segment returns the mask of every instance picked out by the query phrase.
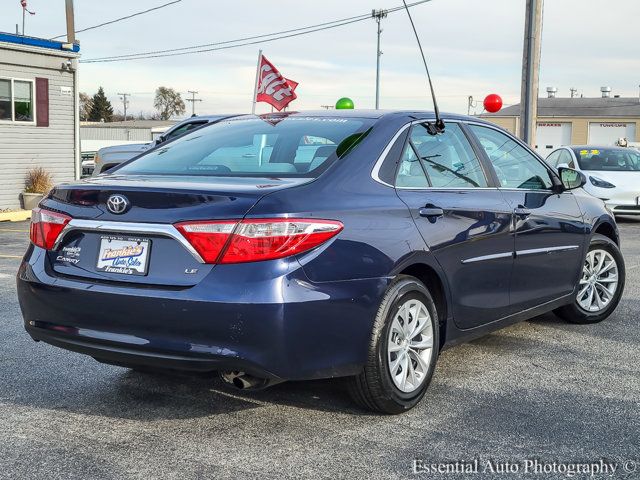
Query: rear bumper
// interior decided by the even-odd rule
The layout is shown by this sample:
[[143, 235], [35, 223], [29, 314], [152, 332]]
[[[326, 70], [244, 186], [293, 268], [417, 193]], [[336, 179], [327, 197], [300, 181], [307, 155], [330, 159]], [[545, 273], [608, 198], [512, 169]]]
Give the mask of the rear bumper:
[[357, 374], [365, 362], [375, 313], [390, 279], [385, 278], [311, 284], [296, 260], [217, 266], [195, 287], [174, 289], [148, 288], [124, 284], [100, 283], [60, 276], [51, 271], [42, 250], [32, 247], [17, 274], [18, 295], [27, 332], [35, 339], [63, 348], [88, 355], [108, 363], [148, 366], [197, 371], [240, 370], [260, 377], [293, 380], [336, 377]]
[[101, 362], [125, 366], [139, 366], [198, 372], [237, 370], [243, 371], [259, 377], [278, 379], [276, 375], [264, 369], [260, 366], [237, 358], [230, 359], [223, 356], [201, 355], [197, 354], [155, 350], [133, 345], [124, 338], [119, 339], [117, 335], [112, 335], [112, 341], [100, 340], [100, 332], [83, 332], [82, 336], [72, 328], [40, 322], [32, 322], [34, 325], [26, 324], [25, 329], [34, 340], [41, 341], [60, 348], [94, 357]]

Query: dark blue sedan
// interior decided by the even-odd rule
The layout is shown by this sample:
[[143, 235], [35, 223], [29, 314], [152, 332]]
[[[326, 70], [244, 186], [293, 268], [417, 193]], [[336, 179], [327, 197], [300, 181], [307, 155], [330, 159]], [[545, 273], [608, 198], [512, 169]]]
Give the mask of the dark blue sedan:
[[354, 111], [293, 113], [238, 117], [206, 126], [157, 147], [105, 175], [55, 187], [32, 214], [31, 243], [17, 276], [18, 292], [27, 332], [33, 339], [92, 356], [99, 361], [127, 367], [219, 372], [223, 379], [241, 388], [260, 388], [285, 380], [349, 377], [350, 392], [360, 405], [379, 412], [398, 413], [413, 407], [425, 394], [441, 349], [552, 310], [571, 323], [595, 323], [608, 317], [619, 303], [626, 275], [615, 220], [601, 200], [583, 193], [584, 175], [567, 168], [554, 173], [525, 145], [505, 131], [475, 118], [446, 114], [444, 132], [436, 133], [431, 112]]

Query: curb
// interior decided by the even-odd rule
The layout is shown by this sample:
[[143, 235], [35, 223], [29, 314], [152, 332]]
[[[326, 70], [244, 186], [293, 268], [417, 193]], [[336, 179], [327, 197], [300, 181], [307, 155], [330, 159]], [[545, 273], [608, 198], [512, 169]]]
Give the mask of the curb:
[[31, 216], [31, 210], [17, 210], [19, 211], [5, 212], [0, 212], [0, 222], [15, 222], [28, 220]]

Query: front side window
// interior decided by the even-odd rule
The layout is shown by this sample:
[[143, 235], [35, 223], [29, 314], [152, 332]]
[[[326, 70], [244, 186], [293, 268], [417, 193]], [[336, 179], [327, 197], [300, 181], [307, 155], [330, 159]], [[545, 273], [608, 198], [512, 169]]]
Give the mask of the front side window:
[[570, 153], [566, 150], [562, 150], [560, 154], [559, 159], [557, 164], [559, 165], [563, 165], [563, 164], [569, 167], [570, 168], [575, 168], [575, 163], [572, 158]]
[[412, 128], [409, 144], [424, 170], [430, 186], [438, 188], [462, 188], [487, 187], [487, 182], [481, 165], [466, 137], [458, 124], [454, 123], [447, 123], [445, 130], [442, 134], [430, 135], [424, 125], [417, 125]]
[[236, 118], [217, 123], [189, 132], [172, 142], [151, 151], [119, 169], [118, 173], [133, 174], [170, 175], [240, 176], [315, 177], [320, 166], [340, 159], [357, 146], [376, 121], [370, 119], [318, 117], [276, 116], [264, 116], [259, 118]]
[[486, 153], [492, 163], [502, 187], [507, 188], [538, 190], [550, 190], [553, 186], [551, 173], [533, 154], [507, 135], [492, 128], [475, 125], [468, 126], [478, 139]]
[[629, 148], [604, 148], [592, 149], [578, 148], [573, 150], [582, 170], [593, 171], [640, 171], [640, 153], [633, 149]]
[[20, 122], [34, 122], [34, 83], [30, 81], [0, 78], [0, 120]]
[[547, 164], [554, 168], [558, 166], [560, 158], [561, 151], [557, 150], [559, 151], [552, 152], [545, 160]]

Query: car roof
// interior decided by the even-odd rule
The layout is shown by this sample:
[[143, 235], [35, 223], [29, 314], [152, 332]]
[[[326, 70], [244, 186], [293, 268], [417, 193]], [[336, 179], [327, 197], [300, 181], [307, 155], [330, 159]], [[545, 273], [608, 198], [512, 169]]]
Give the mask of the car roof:
[[[262, 118], [312, 117], [343, 118], [356, 118], [379, 119], [404, 117], [408, 120], [435, 120], [435, 114], [433, 111], [423, 110], [386, 110], [364, 109], [325, 109], [321, 110], [295, 111], [278, 112], [256, 115], [255, 116]], [[445, 120], [467, 121], [491, 125], [496, 125], [491, 122], [481, 118], [452, 113], [441, 113], [441, 117]], [[248, 115], [235, 115], [236, 116], [250, 116]], [[225, 118], [220, 116], [218, 119]], [[230, 118], [234, 115], [229, 115]]]
[[623, 147], [612, 145], [607, 146], [603, 145], [566, 145], [560, 148], [580, 149], [584, 149], [589, 150], [593, 149], [598, 150], [617, 150], [628, 151], [630, 147]]
[[176, 125], [182, 124], [194, 121], [201, 121], [205, 120], [210, 122], [238, 116], [242, 116], [242, 114], [217, 114], [215, 115], [203, 115], [193, 116], [183, 120]]

